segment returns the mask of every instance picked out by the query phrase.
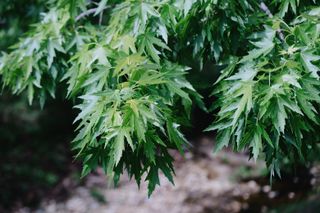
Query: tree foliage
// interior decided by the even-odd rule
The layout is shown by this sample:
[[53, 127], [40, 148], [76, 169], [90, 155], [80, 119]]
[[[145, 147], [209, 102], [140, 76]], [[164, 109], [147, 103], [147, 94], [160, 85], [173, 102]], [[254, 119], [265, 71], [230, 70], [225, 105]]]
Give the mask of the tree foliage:
[[0, 61], [0, 73], [3, 87], [9, 88], [15, 95], [25, 91], [31, 104], [36, 96], [43, 107], [48, 97], [55, 97], [57, 84], [66, 84], [66, 97], [74, 99], [79, 113], [76, 119], [78, 133], [72, 144], [78, 157], [83, 159], [83, 176], [100, 165], [116, 182], [125, 169], [139, 184], [143, 176], [148, 181], [149, 195], [159, 183], [158, 171], [162, 171], [173, 183], [173, 160], [168, 151], [172, 148], [179, 150], [182, 154], [187, 142], [179, 128], [190, 115], [191, 108], [195, 103], [206, 111], [200, 95], [186, 77], [188, 70], [186, 61], [195, 61], [201, 69], [207, 61], [222, 68], [212, 94], [218, 99], [212, 103], [212, 113], [216, 120], [206, 131], [217, 130], [216, 151], [230, 144], [236, 151], [249, 148], [253, 158], [264, 157], [272, 175], [279, 172], [279, 162], [285, 158], [295, 161], [308, 161], [311, 154], [319, 151], [318, 139], [315, 134], [319, 125], [320, 84], [319, 80], [320, 54], [320, 9], [318, 0], [268, 0], [264, 1], [246, 0], [106, 0], [97, 1], [77, 0], [52, 0], [46, 5], [47, 11], [41, 14], [41, 21], [31, 26], [28, 32], [7, 53], [3, 52]]

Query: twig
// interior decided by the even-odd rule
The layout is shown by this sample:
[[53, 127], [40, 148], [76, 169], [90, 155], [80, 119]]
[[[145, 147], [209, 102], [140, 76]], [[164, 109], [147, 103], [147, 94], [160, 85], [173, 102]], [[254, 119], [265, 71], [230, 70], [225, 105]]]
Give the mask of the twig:
[[[264, 11], [268, 16], [269, 18], [273, 18], [273, 15], [267, 5], [262, 1], [261, 1], [260, 5], [260, 9]], [[283, 41], [285, 40], [284, 35], [281, 30], [282, 29], [277, 29], [277, 32], [282, 42]]]
[[[98, 8], [93, 8], [88, 10], [87, 10], [80, 14], [76, 17], [75, 21], [78, 21], [82, 18], [89, 15], [94, 13], [96, 12]], [[111, 6], [107, 6], [102, 9], [104, 10], [110, 7]]]
[[273, 18], [273, 15], [270, 10], [264, 2], [261, 2], [260, 5], [260, 9], [261, 9], [270, 17], [268, 18]]
[[97, 8], [92, 8], [94, 9], [90, 9], [86, 11], [85, 11], [79, 15], [77, 16], [75, 20], [78, 21], [82, 18], [86, 16], [96, 12], [97, 10]]

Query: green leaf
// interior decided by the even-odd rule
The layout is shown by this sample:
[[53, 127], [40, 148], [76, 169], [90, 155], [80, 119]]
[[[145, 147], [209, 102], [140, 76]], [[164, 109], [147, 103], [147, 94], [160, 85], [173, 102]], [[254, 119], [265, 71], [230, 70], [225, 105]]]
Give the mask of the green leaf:
[[150, 139], [149, 141], [145, 142], [144, 145], [145, 152], [147, 157], [150, 161], [151, 163], [156, 164], [155, 159], [155, 154], [156, 156], [155, 149], [156, 147], [155, 146]]
[[150, 33], [147, 33], [140, 36], [140, 43], [139, 52], [145, 51], [155, 62], [159, 64], [160, 62], [160, 56], [159, 58], [160, 53], [155, 47], [155, 45], [164, 49], [170, 50], [170, 48], [164, 43], [159, 39], [154, 36], [154, 35]]
[[259, 131], [256, 131], [252, 139], [251, 144], [253, 157], [256, 162], [257, 159], [259, 154], [262, 150], [262, 146], [261, 135]]
[[114, 153], [115, 165], [119, 165], [118, 164], [121, 158], [123, 152], [125, 148], [124, 137], [123, 131], [120, 129], [117, 133], [117, 134], [114, 141]]
[[33, 83], [32, 85], [31, 81], [28, 85], [28, 99], [29, 105], [31, 105], [33, 101], [34, 93]]
[[271, 28], [267, 26], [265, 26], [265, 30], [260, 36], [261, 41], [253, 42], [252, 43], [256, 48], [250, 51], [249, 51], [248, 55], [243, 57], [239, 62], [239, 63], [243, 63], [257, 58], [263, 55], [264, 56], [265, 56], [270, 53], [273, 49], [275, 45], [273, 41], [275, 37], [276, 33], [276, 31]]
[[160, 185], [160, 182], [158, 174], [158, 168], [155, 166], [151, 166], [149, 170], [148, 174], [146, 178], [147, 181], [148, 179], [148, 197], [150, 197], [155, 188], [156, 185]]
[[221, 150], [222, 150], [223, 147], [227, 147], [229, 144], [231, 136], [231, 130], [229, 129], [225, 129], [227, 130], [220, 131], [217, 136], [217, 137], [216, 141], [217, 140], [214, 150], [215, 154], [216, 153]]
[[301, 52], [300, 57], [301, 55], [301, 61], [306, 70], [311, 73], [311, 75], [315, 78], [319, 79], [318, 71], [320, 70], [319, 67], [318, 67], [312, 63], [312, 62], [320, 60], [320, 56], [319, 56], [312, 54], [313, 53], [309, 51], [307, 52]]

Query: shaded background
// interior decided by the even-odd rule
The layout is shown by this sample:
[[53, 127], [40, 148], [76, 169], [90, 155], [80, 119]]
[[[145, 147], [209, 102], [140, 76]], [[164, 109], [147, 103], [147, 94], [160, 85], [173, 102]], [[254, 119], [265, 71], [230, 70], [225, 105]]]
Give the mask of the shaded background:
[[[205, 135], [200, 131], [212, 122], [212, 118], [197, 108], [193, 108], [192, 127], [186, 128], [184, 132], [193, 145], [189, 147], [184, 159], [176, 151], [171, 151], [176, 161], [175, 165], [176, 171], [175, 186], [172, 185], [161, 175], [161, 187], [156, 190], [151, 198], [147, 198], [146, 186], [142, 185], [139, 191], [134, 181], [130, 181], [125, 175], [122, 179], [118, 187], [114, 188], [99, 169], [84, 179], [80, 179], [81, 164], [73, 159], [70, 142], [74, 135], [74, 128], [72, 124], [76, 111], [72, 109], [72, 101], [64, 100], [62, 93], [58, 92], [61, 96], [47, 102], [42, 111], [37, 103], [29, 107], [25, 95], [13, 96], [6, 91], [2, 91], [0, 98], [0, 212], [112, 212], [116, 213], [145, 212], [201, 213], [218, 212], [320, 212], [320, 198], [319, 194], [320, 176], [320, 167], [317, 162], [306, 167], [298, 166], [293, 169], [288, 165], [284, 170], [282, 180], [274, 180], [273, 185], [269, 184], [268, 173], [263, 162], [249, 162], [247, 153], [234, 153], [227, 149], [214, 156], [212, 152], [214, 144], [214, 134]], [[44, 10], [44, 0], [0, 0], [0, 50], [7, 50], [28, 28], [29, 24], [36, 22], [39, 18], [40, 12]], [[210, 92], [212, 83], [205, 79], [214, 79], [212, 70], [217, 68], [209, 64], [205, 64], [204, 70], [196, 75], [196, 79], [190, 79], [206, 98]], [[213, 99], [207, 99], [206, 103], [211, 103]]]

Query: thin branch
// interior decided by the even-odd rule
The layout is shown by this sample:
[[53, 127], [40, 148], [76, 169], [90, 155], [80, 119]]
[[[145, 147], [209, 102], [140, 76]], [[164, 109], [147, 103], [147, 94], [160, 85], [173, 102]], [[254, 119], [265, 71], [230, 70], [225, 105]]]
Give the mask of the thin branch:
[[94, 9], [90, 9], [86, 11], [85, 11], [79, 15], [77, 16], [75, 20], [78, 21], [82, 18], [86, 16], [96, 12], [97, 10], [97, 8], [92, 8]]
[[[88, 10], [87, 10], [80, 14], [76, 17], [75, 21], [78, 21], [82, 18], [89, 15], [94, 13], [96, 12], [98, 8], [93, 8]], [[110, 7], [111, 6], [107, 6], [105, 7], [104, 7], [102, 11]]]
[[[265, 12], [268, 16], [269, 18], [273, 18], [273, 15], [267, 5], [262, 1], [261, 1], [260, 5], [260, 9]], [[284, 35], [281, 30], [282, 29], [277, 29], [277, 32], [279, 36], [281, 41], [284, 41], [285, 40]]]
[[260, 5], [260, 9], [261, 9], [270, 17], [268, 18], [273, 18], [273, 15], [270, 10], [264, 2], [261, 2]]

